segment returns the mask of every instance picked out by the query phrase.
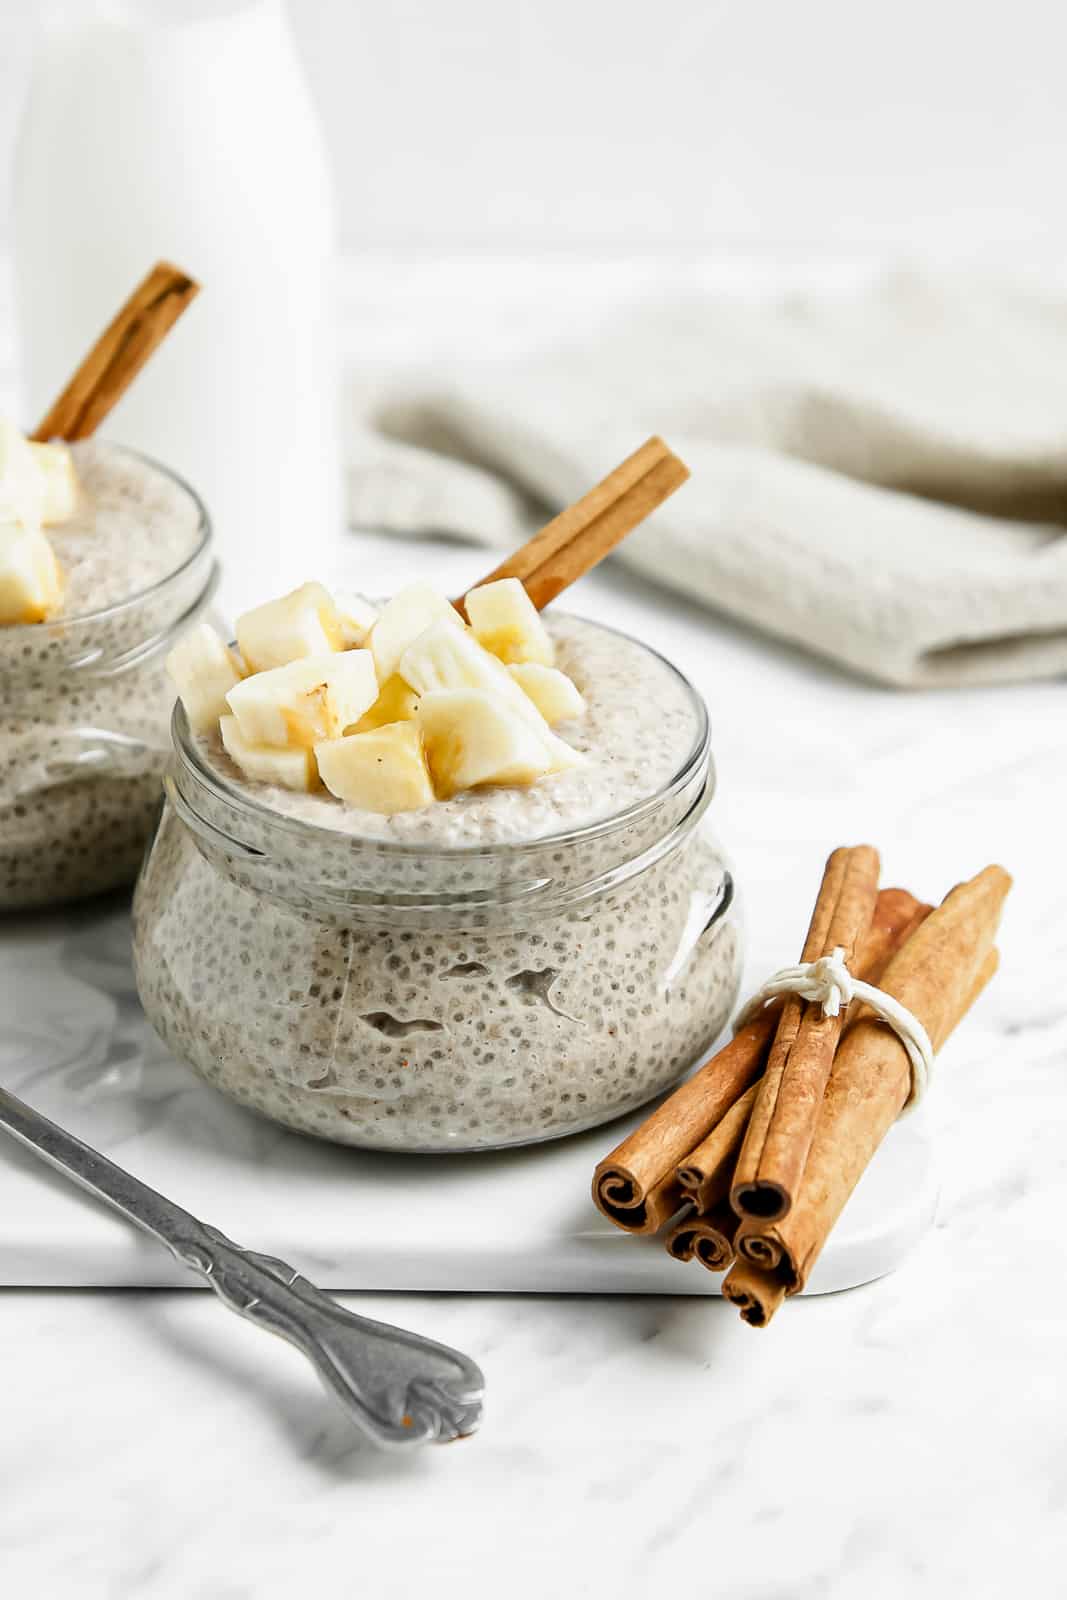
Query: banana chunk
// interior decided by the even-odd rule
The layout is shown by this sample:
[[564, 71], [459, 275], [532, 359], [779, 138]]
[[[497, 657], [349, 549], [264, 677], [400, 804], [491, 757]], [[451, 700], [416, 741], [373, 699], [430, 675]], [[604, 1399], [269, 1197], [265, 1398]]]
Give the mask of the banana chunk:
[[378, 698], [353, 728], [345, 731], [351, 733], [361, 733], [394, 723], [410, 721], [415, 715], [418, 704], [418, 694], [399, 674], [395, 674], [381, 686]]
[[506, 664], [533, 662], [551, 667], [555, 659], [553, 643], [537, 610], [519, 578], [500, 579], [472, 590], [465, 597], [466, 611], [476, 638], [483, 647]]
[[493, 695], [511, 708], [518, 720], [523, 720], [540, 730], [547, 731], [547, 725], [532, 701], [498, 659], [483, 648], [470, 633], [438, 621], [422, 633], [404, 652], [400, 661], [400, 674], [420, 695], [443, 689], [478, 689]]
[[342, 649], [364, 646], [379, 614], [377, 608], [363, 596], [353, 593], [335, 593], [334, 602], [341, 631]]
[[244, 660], [251, 673], [259, 673], [284, 666], [296, 660], [341, 650], [344, 646], [344, 629], [333, 598], [320, 583], [308, 582], [285, 596], [244, 613], [236, 622], [236, 637]]
[[251, 745], [314, 747], [317, 742], [341, 737], [347, 727], [355, 725], [377, 698], [378, 688], [371, 651], [363, 649], [302, 658], [246, 678], [227, 693], [227, 704], [237, 719], [242, 737]]
[[444, 623], [452, 626], [458, 634], [465, 628], [462, 619], [448, 600], [427, 584], [413, 584], [401, 591], [388, 602], [379, 615], [370, 634], [370, 647], [373, 652], [379, 681], [385, 683], [398, 669], [401, 656], [412, 643], [433, 624]]
[[45, 480], [29, 443], [18, 428], [8, 419], [0, 417], [0, 524], [17, 523], [28, 529], [40, 529], [45, 497]]
[[29, 447], [43, 482], [41, 521], [46, 525], [61, 523], [72, 517], [77, 509], [79, 490], [72, 454], [68, 446], [62, 443], [29, 441]]
[[320, 743], [314, 747], [320, 776], [331, 793], [346, 803], [377, 814], [388, 815], [419, 809], [434, 803], [435, 795], [423, 751], [420, 733], [414, 723], [408, 721], [386, 725], [374, 730]]
[[310, 749], [283, 749], [250, 743], [242, 735], [235, 715], [227, 715], [220, 718], [219, 729], [223, 745], [234, 764], [250, 779], [297, 791], [309, 792], [317, 787], [317, 771], [314, 757]]
[[570, 745], [566, 741], [549, 730], [543, 737], [549, 762], [549, 772], [553, 774], [581, 766], [585, 763], [586, 757]]
[[244, 678], [237, 658], [208, 623], [202, 621], [184, 636], [166, 658], [165, 666], [185, 709], [190, 726], [197, 732], [206, 732], [215, 727], [228, 712], [227, 693]]
[[530, 699], [550, 726], [582, 715], [585, 709], [585, 702], [578, 688], [568, 676], [559, 669], [534, 662], [524, 662], [509, 666], [508, 671]]
[[546, 775], [577, 763], [582, 758], [548, 730], [542, 733], [535, 725], [515, 717], [511, 706], [481, 688], [436, 689], [421, 696], [417, 718], [435, 791], [439, 799], [446, 799], [462, 790], [482, 786], [529, 785]]
[[48, 540], [38, 527], [12, 522], [0, 524], [0, 624], [40, 623], [47, 620], [59, 610], [62, 600], [62, 576], [56, 557]]

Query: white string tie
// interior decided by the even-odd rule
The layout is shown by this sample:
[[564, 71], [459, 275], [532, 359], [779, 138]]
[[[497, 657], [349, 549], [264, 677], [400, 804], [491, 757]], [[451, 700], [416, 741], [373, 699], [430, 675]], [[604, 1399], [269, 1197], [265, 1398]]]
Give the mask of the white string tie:
[[833, 952], [814, 961], [779, 970], [759, 988], [737, 1016], [734, 1025], [735, 1033], [754, 1019], [768, 1003], [783, 995], [794, 994], [806, 1001], [821, 1005], [824, 1017], [836, 1017], [855, 1000], [867, 1004], [896, 1034], [907, 1052], [911, 1076], [911, 1089], [903, 1111], [911, 1110], [925, 1094], [933, 1074], [934, 1052], [928, 1033], [918, 1018], [896, 998], [873, 985], [852, 976], [845, 961], [843, 948], [837, 947]]

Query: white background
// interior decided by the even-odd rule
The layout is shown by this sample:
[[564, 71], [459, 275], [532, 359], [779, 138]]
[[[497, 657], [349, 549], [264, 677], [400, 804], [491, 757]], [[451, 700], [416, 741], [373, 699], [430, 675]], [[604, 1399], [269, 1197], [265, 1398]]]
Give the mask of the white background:
[[[291, 0], [289, 10], [328, 134], [338, 180], [342, 243], [351, 252], [442, 254], [693, 255], [737, 247], [995, 255], [1013, 261], [1053, 252], [1064, 234], [1067, 97], [1063, 89], [1067, 10], [1058, 0], [803, 0], [463, 0]], [[6, 225], [10, 142], [35, 20], [47, 7], [28, 0], [0, 0], [0, 238]]]

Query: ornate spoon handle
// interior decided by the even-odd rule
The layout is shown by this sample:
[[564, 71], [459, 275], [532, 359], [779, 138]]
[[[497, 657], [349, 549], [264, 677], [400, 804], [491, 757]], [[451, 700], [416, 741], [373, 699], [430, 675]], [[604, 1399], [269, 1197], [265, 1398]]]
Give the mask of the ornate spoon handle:
[[430, 1440], [450, 1440], [472, 1433], [480, 1423], [484, 1382], [480, 1368], [465, 1355], [423, 1336], [352, 1314], [283, 1261], [245, 1249], [182, 1209], [4, 1090], [0, 1088], [0, 1127], [165, 1244], [181, 1263], [200, 1273], [228, 1308], [294, 1344], [311, 1360], [324, 1384], [362, 1430], [380, 1446], [407, 1449]]

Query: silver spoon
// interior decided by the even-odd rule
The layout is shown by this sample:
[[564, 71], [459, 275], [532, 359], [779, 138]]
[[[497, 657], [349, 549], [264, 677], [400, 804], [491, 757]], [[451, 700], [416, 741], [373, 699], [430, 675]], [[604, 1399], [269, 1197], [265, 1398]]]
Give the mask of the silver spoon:
[[309, 1358], [328, 1391], [376, 1445], [407, 1450], [426, 1442], [452, 1440], [474, 1433], [481, 1419], [484, 1378], [478, 1366], [465, 1355], [426, 1337], [350, 1313], [284, 1261], [245, 1249], [167, 1199], [1, 1088], [0, 1127], [77, 1183], [102, 1198], [168, 1247], [179, 1263], [201, 1273], [218, 1297], [233, 1311], [295, 1345]]

